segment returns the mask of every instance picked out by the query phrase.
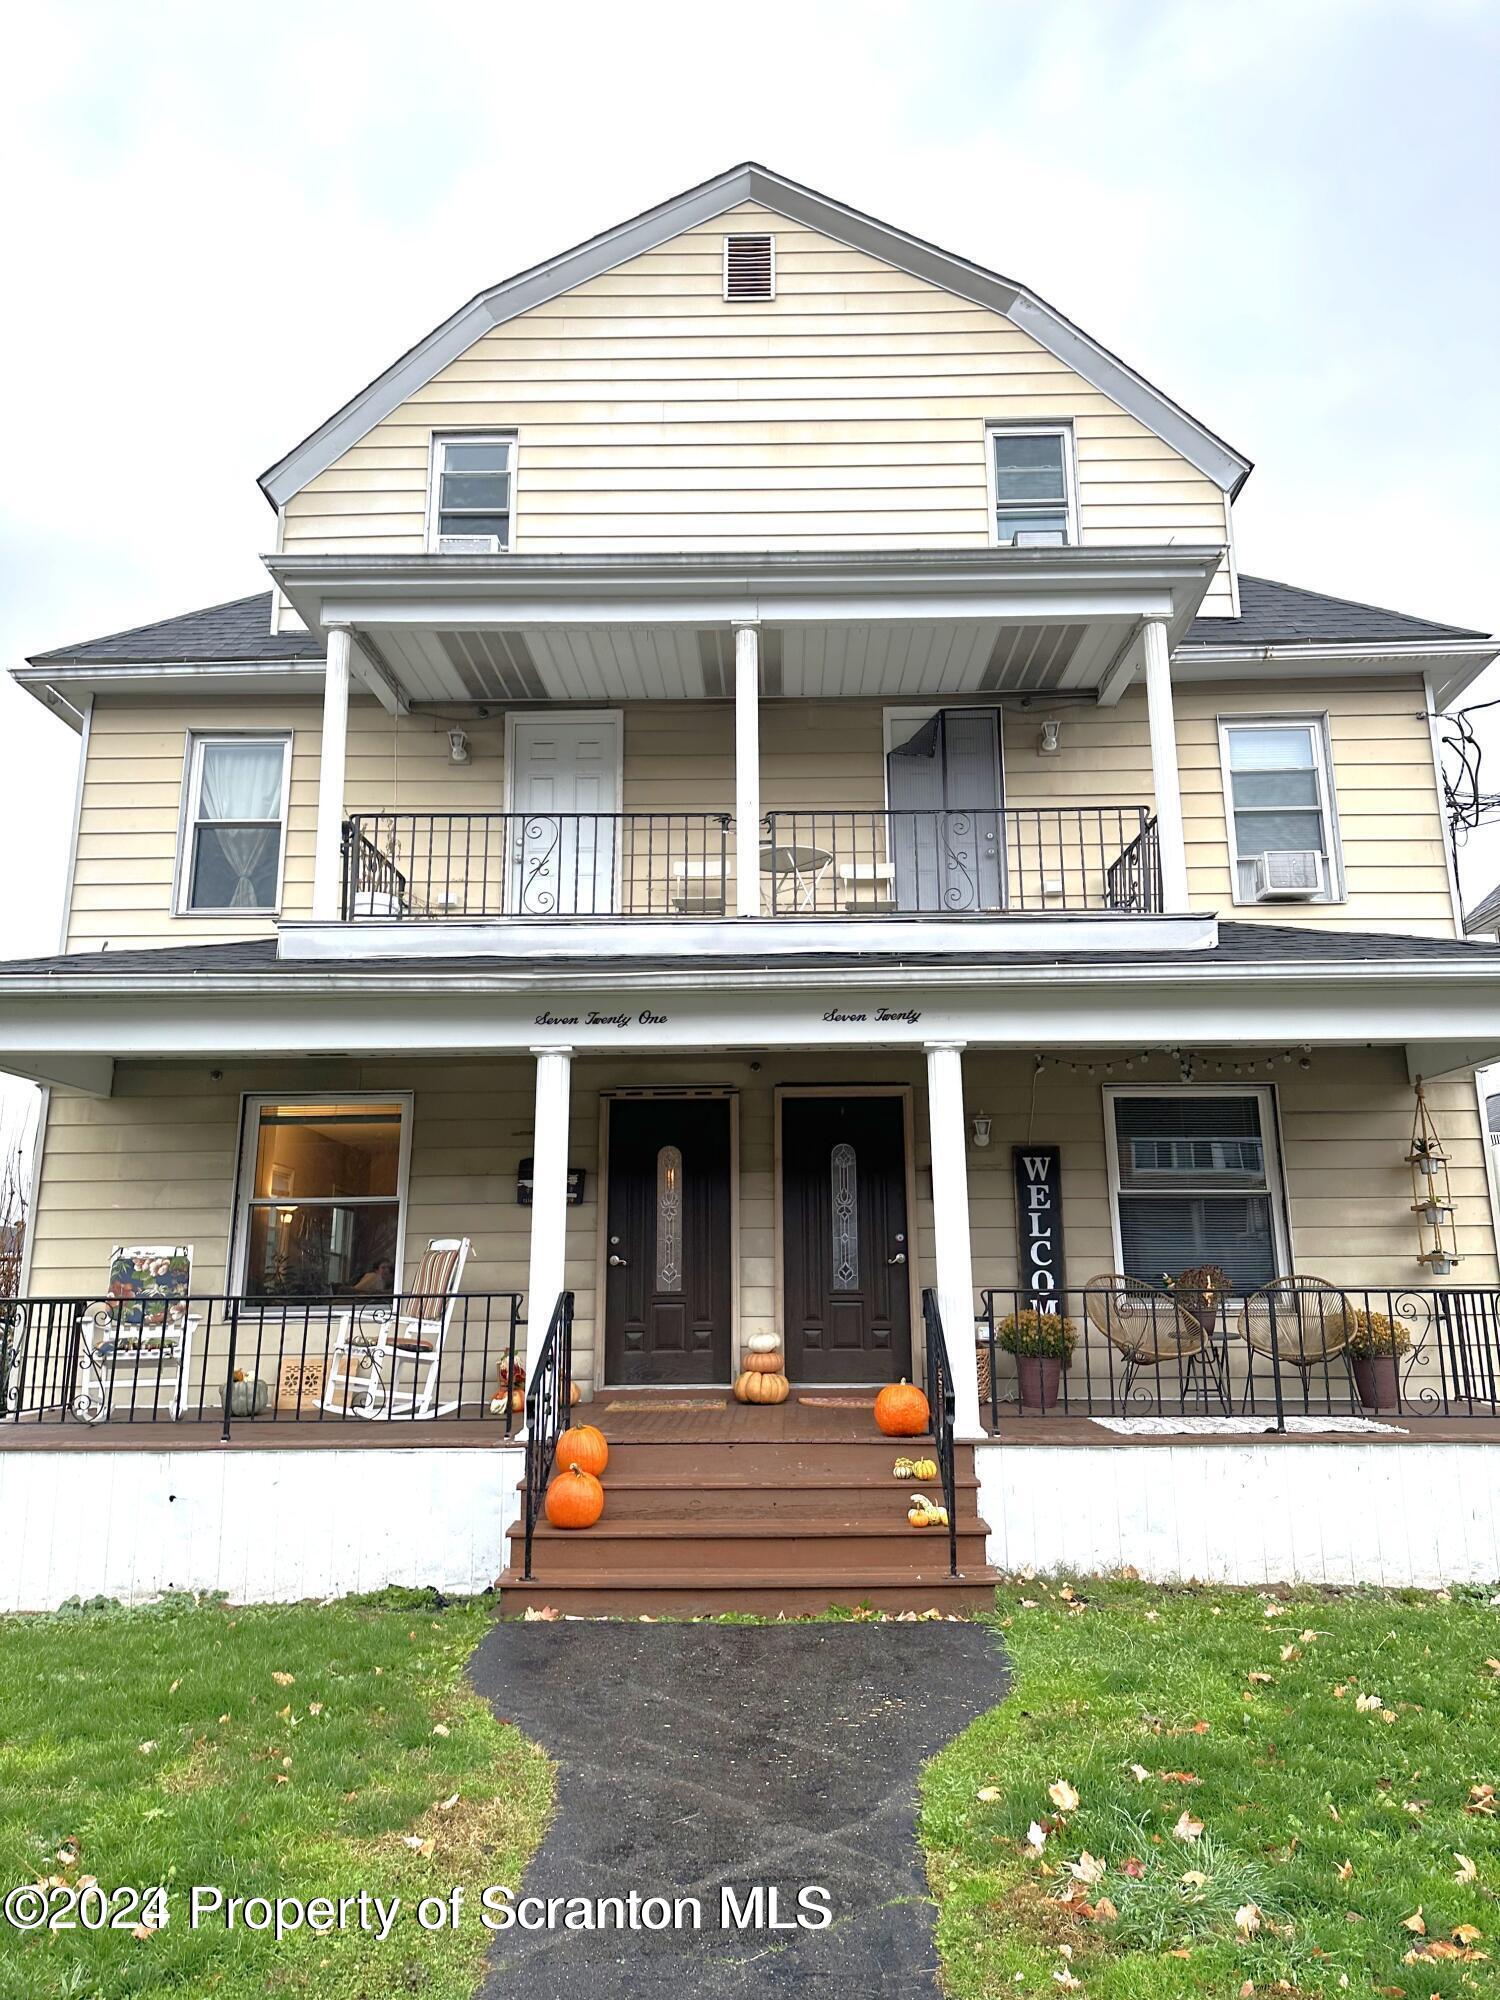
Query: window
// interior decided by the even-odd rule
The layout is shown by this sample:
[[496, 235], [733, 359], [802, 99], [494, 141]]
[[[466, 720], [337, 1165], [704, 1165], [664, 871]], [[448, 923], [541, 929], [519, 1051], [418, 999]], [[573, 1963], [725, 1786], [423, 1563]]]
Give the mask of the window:
[[993, 427], [989, 431], [990, 473], [996, 544], [1005, 547], [1063, 546], [1076, 542], [1071, 435], [1066, 427], [1039, 428]]
[[832, 1245], [832, 1289], [836, 1291], [858, 1290], [859, 1284], [858, 1193], [856, 1153], [851, 1143], [839, 1142], [831, 1151]]
[[193, 736], [189, 738], [184, 826], [180, 843], [178, 910], [192, 912], [273, 912], [279, 906], [290, 736]]
[[659, 1150], [657, 1165], [657, 1270], [656, 1285], [658, 1292], [675, 1293], [682, 1290], [683, 1161], [680, 1148], [669, 1146]]
[[396, 1097], [247, 1098], [238, 1239], [243, 1244], [241, 1290], [247, 1299], [321, 1298], [341, 1294], [390, 1294], [396, 1285], [400, 1262], [401, 1218], [410, 1100]]
[[1264, 856], [1316, 856], [1306, 874], [1296, 872], [1282, 879], [1307, 883], [1306, 900], [1338, 900], [1340, 888], [1327, 741], [1323, 722], [1315, 717], [1241, 721], [1220, 719], [1220, 733], [1236, 903], [1254, 902], [1267, 879]]
[[1121, 1271], [1155, 1284], [1193, 1266], [1216, 1265], [1227, 1273], [1236, 1294], [1269, 1282], [1286, 1266], [1281, 1253], [1284, 1234], [1277, 1184], [1271, 1094], [1265, 1087], [1223, 1093], [1189, 1088], [1106, 1091], [1106, 1115], [1112, 1160]]
[[514, 439], [506, 436], [470, 434], [434, 437], [431, 474], [432, 496], [429, 539], [439, 552], [479, 553], [504, 551], [511, 546], [512, 488]]

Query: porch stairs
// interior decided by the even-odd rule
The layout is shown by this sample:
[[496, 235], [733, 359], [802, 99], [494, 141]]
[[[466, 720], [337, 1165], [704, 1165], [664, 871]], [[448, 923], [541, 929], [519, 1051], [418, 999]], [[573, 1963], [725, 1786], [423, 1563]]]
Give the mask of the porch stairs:
[[524, 1527], [511, 1530], [508, 1567], [499, 1580], [503, 1616], [549, 1607], [566, 1616], [607, 1616], [811, 1613], [837, 1606], [955, 1613], [993, 1605], [996, 1573], [985, 1564], [986, 1526], [978, 1516], [973, 1447], [957, 1447], [958, 1577], [949, 1575], [947, 1532], [910, 1528], [905, 1513], [914, 1490], [941, 1500], [939, 1482], [900, 1482], [891, 1475], [896, 1457], [932, 1455], [932, 1440], [856, 1437], [834, 1439], [611, 1441], [604, 1518], [589, 1531], [557, 1531], [541, 1521], [534, 1536], [532, 1580], [524, 1580]]

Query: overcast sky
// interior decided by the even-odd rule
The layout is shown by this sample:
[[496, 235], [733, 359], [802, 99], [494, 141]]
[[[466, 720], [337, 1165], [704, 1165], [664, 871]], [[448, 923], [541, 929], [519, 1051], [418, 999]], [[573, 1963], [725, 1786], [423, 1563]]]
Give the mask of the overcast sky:
[[[0, 662], [259, 589], [273, 524], [255, 475], [476, 290], [747, 156], [1027, 283], [1257, 462], [1236, 514], [1243, 569], [1461, 624], [1500, 628], [1496, 214], [1500, 7], [1461, 0], [1048, 4], [776, 4], [445, 8], [374, 1], [228, 6], [92, 2], [10, 8], [0, 50], [0, 133], [8, 303], [0, 325], [8, 398], [0, 492]], [[0, 687], [6, 880], [0, 958], [56, 947], [76, 740], [8, 682]], [[1463, 859], [1471, 901], [1500, 873], [1499, 829]], [[1492, 729], [1493, 783], [1500, 790], [1500, 728]]]

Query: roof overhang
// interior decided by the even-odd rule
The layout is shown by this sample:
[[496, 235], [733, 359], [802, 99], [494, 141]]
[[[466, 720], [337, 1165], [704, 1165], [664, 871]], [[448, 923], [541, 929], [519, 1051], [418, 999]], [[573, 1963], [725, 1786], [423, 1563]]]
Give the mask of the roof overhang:
[[763, 627], [762, 682], [767, 695], [856, 696], [982, 695], [1097, 688], [1131, 651], [1144, 619], [1162, 619], [1174, 645], [1185, 633], [1223, 554], [1220, 545], [1190, 547], [591, 556], [271, 555], [266, 567], [309, 629], [345, 627], [399, 698], [413, 702], [618, 700], [722, 697], [733, 690], [731, 627], [750, 622]]
[[60, 663], [11, 669], [11, 679], [78, 731], [91, 699], [98, 694], [150, 695], [179, 693], [187, 700], [209, 690], [218, 695], [306, 694], [321, 687], [325, 663], [321, 657], [311, 656], [305, 659], [278, 661], [224, 661], [153, 663]]
[[1441, 709], [1457, 698], [1500, 654], [1500, 645], [1491, 637], [1454, 640], [1374, 641], [1332, 645], [1320, 642], [1249, 645], [1192, 644], [1181, 647], [1173, 658], [1173, 678], [1185, 681], [1224, 681], [1288, 679], [1324, 681], [1337, 678], [1400, 674], [1429, 677], [1435, 705]]
[[260, 477], [268, 501], [278, 508], [495, 326], [500, 325], [746, 202], [756, 203], [983, 307], [1002, 314], [1164, 441], [1233, 498], [1251, 470], [1251, 462], [1026, 287], [753, 163], [745, 163], [482, 292], [437, 327]]

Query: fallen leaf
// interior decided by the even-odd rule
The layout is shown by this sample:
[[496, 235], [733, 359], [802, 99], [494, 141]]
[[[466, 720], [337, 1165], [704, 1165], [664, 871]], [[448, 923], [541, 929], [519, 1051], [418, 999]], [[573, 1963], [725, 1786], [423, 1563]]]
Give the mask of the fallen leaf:
[[1185, 1785], [1195, 1785], [1201, 1782], [1197, 1775], [1191, 1772], [1175, 1771], [1163, 1771], [1160, 1775], [1163, 1782]]
[[1047, 1838], [1047, 1831], [1037, 1820], [1032, 1820], [1028, 1827], [1026, 1848], [1035, 1855], [1041, 1855]]
[[296, 1677], [290, 1673], [279, 1670], [272, 1671], [271, 1677], [276, 1685], [284, 1687], [293, 1685]]
[[1468, 1924], [1461, 1924], [1453, 1928], [1451, 1932], [1452, 1938], [1461, 1945], [1470, 1945], [1482, 1939], [1483, 1933], [1475, 1926]]
[[1179, 1879], [1180, 1886], [1187, 1888], [1200, 1889], [1206, 1886], [1208, 1878], [1202, 1871], [1191, 1870], [1184, 1873]]
[[1381, 1697], [1376, 1694], [1369, 1693], [1358, 1695], [1355, 1705], [1358, 1712], [1365, 1713], [1379, 1711], [1384, 1705]]
[[1347, 1859], [1338, 1866], [1336, 1871], [1337, 1877], [1341, 1882], [1351, 1880], [1355, 1872], [1351, 1861]]
[[155, 1927], [144, 1923], [134, 1926], [131, 1935], [137, 1941], [145, 1941], [155, 1934]]
[[1061, 1988], [1065, 1990], [1078, 1990], [1081, 1986], [1079, 1979], [1066, 1968], [1061, 1968], [1052, 1974], [1053, 1981]]
[[1253, 1684], [1272, 1684], [1274, 1676], [1268, 1672], [1256, 1670], [1248, 1673], [1246, 1678]]
[[526, 1607], [523, 1616], [523, 1622], [555, 1622], [562, 1616], [557, 1607], [545, 1606], [543, 1607]]
[[431, 1838], [425, 1838], [415, 1835], [403, 1836], [403, 1843], [411, 1850], [425, 1857], [433, 1854], [435, 1843]]
[[1397, 1719], [1396, 1713], [1387, 1708], [1380, 1709], [1380, 1720], [1386, 1724], [1394, 1724]]
[[451, 1734], [450, 1730], [448, 1726], [442, 1723], [438, 1723], [433, 1726], [432, 1733], [433, 1735], [446, 1738]]
[[1494, 1818], [1497, 1812], [1495, 1789], [1491, 1783], [1471, 1785], [1469, 1799], [1464, 1808], [1467, 1813]]
[[435, 1809], [442, 1812], [449, 1812], [459, 1803], [460, 1794], [456, 1792], [447, 1798], [439, 1802]]
[[1241, 1936], [1248, 1937], [1255, 1935], [1260, 1929], [1262, 1924], [1262, 1914], [1258, 1906], [1251, 1902], [1243, 1905], [1237, 1910], [1235, 1918], [1236, 1929]]
[[1193, 1817], [1184, 1809], [1173, 1829], [1174, 1835], [1181, 1840], [1196, 1840], [1204, 1831], [1204, 1822]]
[[1150, 1773], [1146, 1768], [1138, 1763], [1132, 1763], [1127, 1767], [1137, 1783], [1145, 1782], [1149, 1777]]
[[1427, 1929], [1421, 1905], [1416, 1911], [1401, 1921], [1402, 1927], [1415, 1934], [1425, 1936]]
[[988, 1785], [979, 1789], [975, 1794], [977, 1801], [985, 1803], [992, 1803], [1000, 1801], [1004, 1796], [1002, 1789], [996, 1786]]
[[1079, 1795], [1069, 1782], [1061, 1778], [1048, 1787], [1048, 1797], [1060, 1812], [1071, 1812], [1078, 1808], [1080, 1801]]
[[1289, 1643], [1280, 1648], [1280, 1658], [1283, 1663], [1291, 1663], [1301, 1657], [1301, 1649], [1297, 1644]]
[[158, 1749], [158, 1741], [154, 1739], [149, 1739], [141, 1742], [138, 1746], [139, 1754], [148, 1755]]
[[1119, 1915], [1118, 1909], [1109, 1897], [1100, 1897], [1093, 1906], [1093, 1920], [1100, 1922], [1112, 1922], [1117, 1920]]
[[1212, 1726], [1207, 1720], [1200, 1720], [1192, 1725], [1191, 1733], [1198, 1735], [1207, 1734]]
[[1455, 1882], [1461, 1885], [1467, 1885], [1477, 1881], [1477, 1869], [1475, 1863], [1468, 1857], [1455, 1851], [1454, 1858], [1459, 1864], [1453, 1878]]
[[1129, 1878], [1137, 1880], [1143, 1878], [1145, 1871], [1144, 1863], [1137, 1857], [1131, 1856], [1124, 1862], [1121, 1872]]
[[1104, 1862], [1093, 1856], [1085, 1849], [1081, 1853], [1077, 1861], [1068, 1864], [1070, 1872], [1075, 1879], [1090, 1886], [1096, 1885], [1106, 1874], [1106, 1866]]
[[1242, 1984], [1239, 1990], [1239, 2000], [1251, 2000], [1255, 1993], [1254, 1981], [1246, 1980]]

